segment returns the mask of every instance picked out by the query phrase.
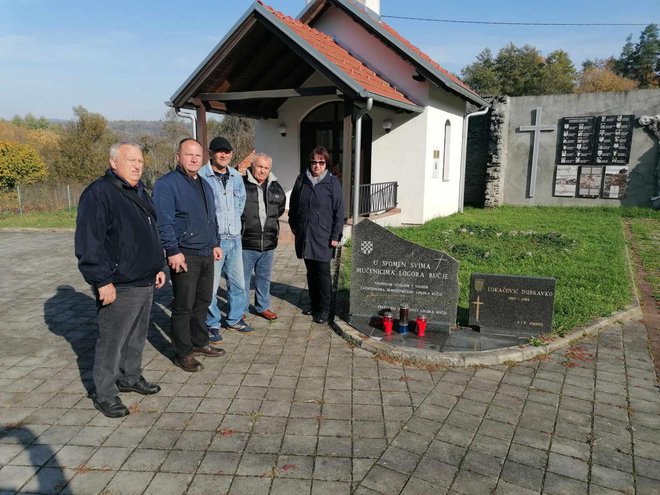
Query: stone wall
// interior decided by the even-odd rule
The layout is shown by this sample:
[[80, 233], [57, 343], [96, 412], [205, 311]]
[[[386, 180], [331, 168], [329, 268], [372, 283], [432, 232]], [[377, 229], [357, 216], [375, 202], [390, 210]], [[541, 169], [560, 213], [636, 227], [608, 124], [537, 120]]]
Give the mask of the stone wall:
[[[651, 206], [651, 197], [656, 195], [658, 152], [657, 140], [649, 129], [638, 124], [639, 116], [660, 114], [660, 90], [648, 89], [624, 92], [518, 97], [501, 97], [493, 98], [491, 111], [488, 115], [488, 151], [484, 154], [483, 147], [485, 122], [476, 118], [470, 122], [466, 168], [466, 204], [478, 204], [481, 197], [485, 206], [499, 206], [503, 204], [527, 205], [634, 206]], [[632, 136], [625, 198], [621, 199], [571, 197], [558, 197], [554, 192], [561, 118], [568, 117], [626, 115], [635, 115], [635, 123]], [[541, 133], [538, 146], [537, 176], [533, 195], [528, 194], [533, 145], [532, 132], [520, 132], [520, 127], [533, 125], [537, 108], [542, 108], [542, 125], [555, 126], [553, 130]], [[483, 184], [483, 192], [479, 191], [479, 184]]]

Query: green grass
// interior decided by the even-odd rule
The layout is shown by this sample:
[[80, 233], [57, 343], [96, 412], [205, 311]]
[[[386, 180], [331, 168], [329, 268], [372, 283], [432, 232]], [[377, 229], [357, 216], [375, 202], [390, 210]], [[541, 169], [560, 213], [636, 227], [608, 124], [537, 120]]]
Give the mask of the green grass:
[[14, 213], [0, 213], [0, 228], [75, 228], [76, 210], [66, 210], [60, 210], [48, 212], [32, 212], [21, 215]]
[[647, 281], [651, 284], [653, 297], [660, 304], [660, 222], [645, 218], [635, 218], [627, 220], [631, 228], [634, 238], [635, 246], [635, 250], [640, 259], [645, 272]]
[[[555, 305], [553, 331], [561, 335], [574, 327], [624, 308], [631, 300], [631, 282], [627, 272], [622, 217], [637, 219], [648, 218], [648, 223], [657, 226], [660, 221], [660, 214], [649, 209], [546, 207], [507, 207], [493, 209], [466, 209], [463, 213], [432, 220], [421, 226], [390, 229], [397, 235], [412, 242], [448, 253], [459, 261], [459, 324], [467, 325], [470, 274], [475, 272], [552, 277], [556, 279]], [[342, 270], [342, 287], [349, 287], [350, 263]], [[351, 256], [347, 251], [342, 257], [344, 263]]]

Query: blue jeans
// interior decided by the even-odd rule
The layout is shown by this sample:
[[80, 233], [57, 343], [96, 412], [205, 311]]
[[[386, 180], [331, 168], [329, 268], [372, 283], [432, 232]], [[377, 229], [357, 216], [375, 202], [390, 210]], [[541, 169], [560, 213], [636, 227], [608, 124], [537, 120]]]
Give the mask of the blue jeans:
[[213, 288], [213, 297], [209, 308], [206, 323], [208, 327], [219, 329], [221, 325], [221, 313], [218, 306], [217, 291], [220, 284], [220, 280], [223, 273], [223, 268], [227, 279], [227, 297], [229, 308], [226, 319], [227, 325], [232, 325], [241, 320], [246, 305], [245, 292], [245, 286], [243, 269], [242, 246], [240, 236], [233, 239], [223, 239], [220, 246], [223, 253], [223, 257], [220, 261], [215, 261], [214, 269]]
[[274, 256], [274, 250], [268, 250], [263, 252], [252, 250], [243, 250], [243, 261], [245, 284], [246, 314], [249, 307], [250, 280], [253, 272], [255, 273], [255, 309], [259, 314], [270, 308], [270, 291], [271, 275]]

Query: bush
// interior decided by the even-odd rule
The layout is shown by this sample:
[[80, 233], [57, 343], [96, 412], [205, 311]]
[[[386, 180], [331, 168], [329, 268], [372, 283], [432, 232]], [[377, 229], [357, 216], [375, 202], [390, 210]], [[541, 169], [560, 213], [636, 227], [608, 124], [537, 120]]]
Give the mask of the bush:
[[8, 142], [0, 142], [0, 187], [12, 188], [19, 184], [29, 184], [46, 177], [47, 173], [47, 169], [45, 163], [36, 151], [31, 145]]

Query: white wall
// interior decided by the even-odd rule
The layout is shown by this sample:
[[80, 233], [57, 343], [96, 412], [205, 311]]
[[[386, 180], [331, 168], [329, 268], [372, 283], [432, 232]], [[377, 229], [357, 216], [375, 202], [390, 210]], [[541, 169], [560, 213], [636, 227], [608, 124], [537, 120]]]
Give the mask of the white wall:
[[[460, 172], [464, 103], [462, 99], [439, 89], [434, 89], [431, 94], [431, 103], [427, 110], [428, 116], [427, 141], [424, 170], [424, 209], [423, 222], [439, 216], [446, 216], [457, 212], [460, 187]], [[448, 119], [451, 125], [451, 130], [449, 146], [449, 181], [443, 181], [443, 159], [445, 152], [445, 125]], [[433, 178], [433, 151], [437, 147], [440, 152], [440, 169], [438, 178]]]
[[[401, 209], [401, 223], [422, 223], [424, 216], [424, 169], [422, 165], [425, 159], [427, 133], [425, 128], [428, 117], [428, 113], [416, 114], [396, 114], [376, 107], [370, 113], [373, 123], [372, 168], [371, 179], [372, 183], [395, 181], [399, 183], [398, 194], [398, 204]], [[382, 127], [382, 122], [386, 118], [392, 120], [392, 128], [389, 133], [385, 133]]]

